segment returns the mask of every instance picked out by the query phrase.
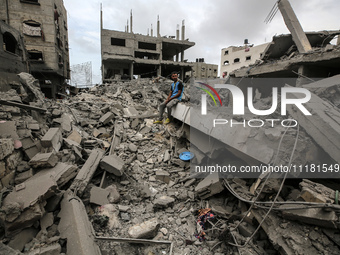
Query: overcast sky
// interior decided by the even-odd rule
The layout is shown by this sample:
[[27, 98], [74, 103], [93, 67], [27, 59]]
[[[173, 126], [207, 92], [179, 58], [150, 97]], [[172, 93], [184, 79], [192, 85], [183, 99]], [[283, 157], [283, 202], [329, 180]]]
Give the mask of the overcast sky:
[[[100, 30], [100, 6], [102, 2], [104, 29], [124, 31], [132, 9], [133, 17], [133, 32], [146, 35], [152, 24], [155, 36], [157, 25], [157, 16], [159, 15], [161, 36], [175, 36], [177, 24], [181, 25], [185, 19], [185, 37], [197, 45], [185, 51], [185, 59], [193, 62], [198, 58], [204, 58], [206, 63], [220, 65], [221, 49], [232, 45], [239, 46], [244, 43], [244, 39], [248, 39], [249, 43], [256, 45], [271, 41], [273, 36], [289, 33], [279, 11], [270, 24], [263, 22], [277, 0], [212, 0], [208, 1], [200, 0], [90, 0], [64, 0], [64, 4], [68, 14], [68, 24], [70, 55], [70, 66], [92, 61], [93, 83], [100, 83], [101, 79]], [[289, 0], [305, 32], [306, 31], [335, 30], [340, 29], [339, 15], [340, 5], [340, 0]]]

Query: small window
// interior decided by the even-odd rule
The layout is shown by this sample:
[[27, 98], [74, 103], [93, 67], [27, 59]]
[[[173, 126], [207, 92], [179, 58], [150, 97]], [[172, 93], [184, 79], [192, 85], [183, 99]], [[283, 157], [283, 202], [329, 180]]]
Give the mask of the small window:
[[251, 56], [246, 56], [246, 61], [247, 61], [251, 60]]
[[224, 55], [228, 55], [229, 54], [229, 50], [226, 50], [224, 53]]
[[29, 60], [42, 61], [43, 61], [43, 55], [41, 51], [33, 50], [29, 50], [28, 53]]
[[14, 54], [16, 54], [17, 44], [17, 42], [15, 38], [11, 33], [7, 32], [6, 31], [3, 35], [3, 41], [4, 45], [3, 46], [4, 50], [5, 50]]
[[39, 0], [20, 0], [20, 2], [24, 3], [35, 4], [40, 5], [39, 2]]
[[125, 47], [125, 39], [115, 38], [111, 38], [111, 45], [117, 46], [121, 46]]
[[224, 60], [224, 65], [229, 65], [229, 61], [227, 59], [225, 62]]
[[240, 62], [240, 59], [239, 58], [235, 58], [234, 61], [234, 63], [236, 63]]

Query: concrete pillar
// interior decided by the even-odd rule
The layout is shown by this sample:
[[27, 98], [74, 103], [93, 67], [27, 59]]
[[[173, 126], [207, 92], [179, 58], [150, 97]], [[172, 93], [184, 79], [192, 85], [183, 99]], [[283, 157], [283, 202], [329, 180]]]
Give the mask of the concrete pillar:
[[177, 23], [176, 35], [176, 39], [179, 40], [179, 26]]
[[182, 20], [182, 40], [185, 40], [185, 27], [184, 20]]
[[151, 38], [153, 35], [153, 27], [151, 23]]
[[159, 16], [158, 14], [157, 27], [157, 37], [160, 37], [160, 23]]
[[132, 81], [133, 77], [134, 69], [133, 62], [131, 62], [130, 67], [130, 78]]
[[178, 62], [179, 60], [179, 53], [176, 49], [176, 57], [175, 61]]
[[130, 33], [133, 33], [133, 22], [132, 11], [131, 9], [130, 16]]
[[157, 76], [161, 76], [161, 65], [159, 65], [157, 71]]
[[185, 71], [184, 73], [184, 69], [182, 66], [181, 68], [180, 78], [183, 82], [184, 81]]
[[311, 73], [306, 65], [300, 65], [298, 69], [298, 74], [299, 76], [296, 82], [296, 87], [302, 87], [302, 85], [306, 84], [311, 83], [311, 80], [309, 79], [308, 78]]
[[305, 53], [312, 50], [312, 48], [308, 39], [302, 28], [300, 23], [293, 9], [288, 0], [279, 0], [278, 5], [280, 11], [282, 15], [286, 25], [290, 32], [291, 32], [293, 40], [295, 43], [300, 53]]
[[181, 62], [184, 62], [184, 50], [182, 50], [181, 53]]

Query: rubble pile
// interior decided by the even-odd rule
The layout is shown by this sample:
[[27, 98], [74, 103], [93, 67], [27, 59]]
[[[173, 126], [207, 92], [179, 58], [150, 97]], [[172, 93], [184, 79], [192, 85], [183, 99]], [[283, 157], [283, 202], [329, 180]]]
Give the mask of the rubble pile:
[[[177, 121], [167, 125], [156, 125], [152, 122], [158, 115], [157, 106], [167, 97], [170, 81], [145, 79], [119, 81], [94, 87], [73, 97], [60, 100], [45, 99], [33, 77], [21, 72], [21, 84], [12, 85], [12, 90], [0, 93], [0, 156], [1, 202], [0, 213], [1, 229], [0, 254], [212, 254], [340, 254], [339, 245], [338, 191], [336, 182], [317, 183], [307, 179], [287, 180], [282, 188], [281, 179], [222, 179], [213, 174], [203, 179], [191, 178], [190, 163], [179, 159], [180, 153], [191, 150], [187, 124]], [[316, 146], [305, 132], [304, 138], [309, 147]], [[305, 155], [304, 147], [298, 147], [298, 155]], [[273, 201], [277, 202], [274, 208], [270, 208]], [[288, 142], [285, 148], [292, 146]]]

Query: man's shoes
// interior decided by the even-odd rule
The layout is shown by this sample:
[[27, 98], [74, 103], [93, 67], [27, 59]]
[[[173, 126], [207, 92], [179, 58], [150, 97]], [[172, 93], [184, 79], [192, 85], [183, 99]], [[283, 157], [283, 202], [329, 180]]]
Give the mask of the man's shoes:
[[152, 123], [156, 124], [163, 124], [163, 121], [161, 120], [157, 120]]
[[164, 123], [165, 124], [166, 124], [170, 123], [170, 119], [168, 118], [167, 118]]

